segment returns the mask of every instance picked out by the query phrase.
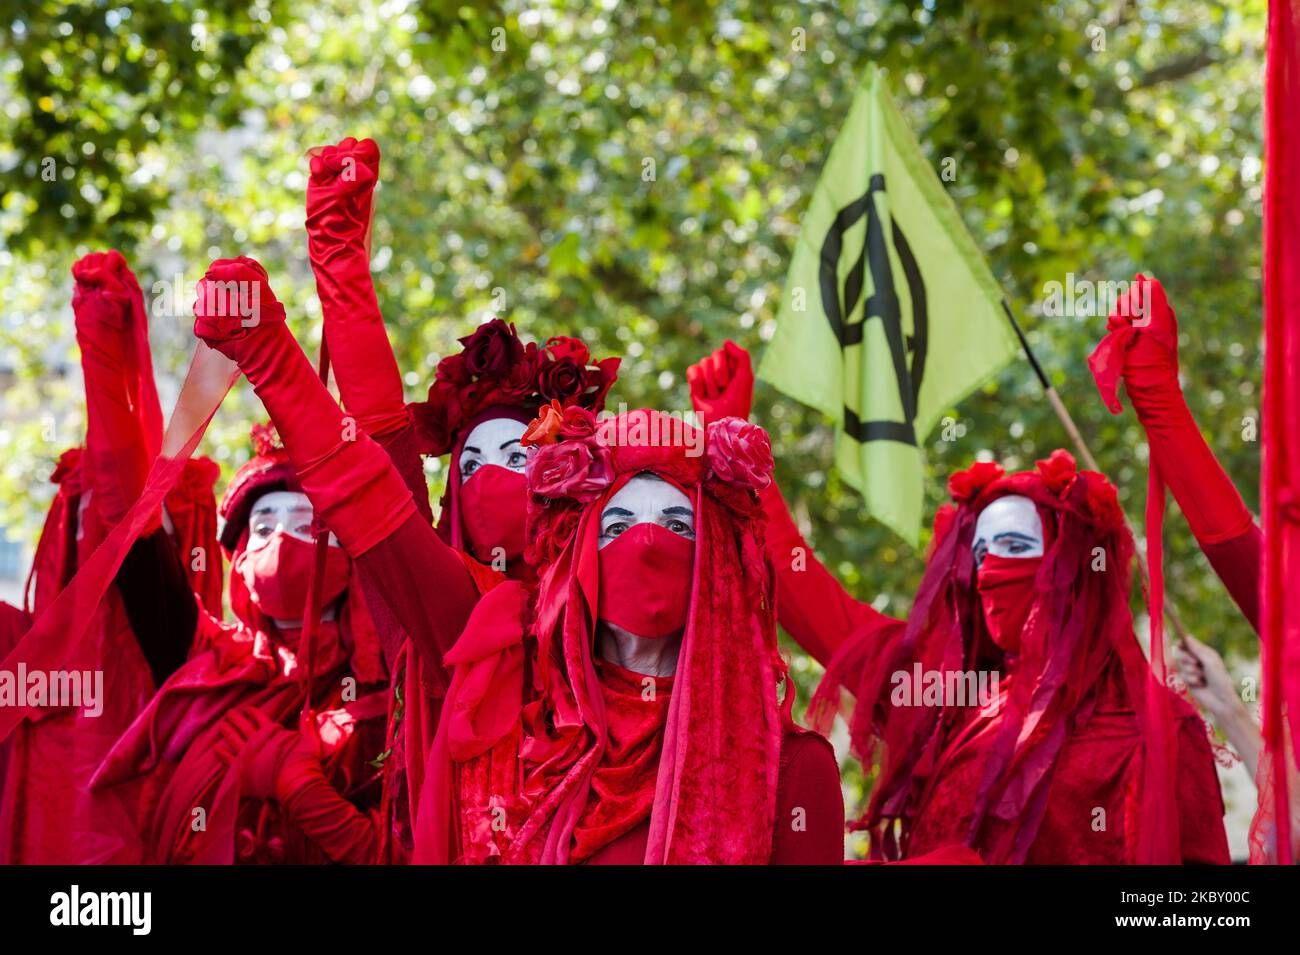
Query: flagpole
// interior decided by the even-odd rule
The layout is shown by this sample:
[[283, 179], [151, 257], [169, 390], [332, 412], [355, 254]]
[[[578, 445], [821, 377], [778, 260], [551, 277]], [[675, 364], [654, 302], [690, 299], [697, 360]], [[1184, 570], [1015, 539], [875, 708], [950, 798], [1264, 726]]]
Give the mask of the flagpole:
[[[1058, 393], [1046, 375], [1005, 297], [1001, 303], [1004, 311], [1021, 344], [1023, 350], [1057, 416], [1079, 455], [1089, 469], [1100, 472], [1102, 471]], [[1167, 591], [1163, 601], [1164, 611], [1178, 636], [1179, 645], [1186, 647], [1188, 634]], [[1135, 548], [1137, 561], [1144, 579], [1149, 579], [1148, 567], [1142, 548]], [[1131, 534], [1133, 529], [1125, 513], [1125, 523]]]

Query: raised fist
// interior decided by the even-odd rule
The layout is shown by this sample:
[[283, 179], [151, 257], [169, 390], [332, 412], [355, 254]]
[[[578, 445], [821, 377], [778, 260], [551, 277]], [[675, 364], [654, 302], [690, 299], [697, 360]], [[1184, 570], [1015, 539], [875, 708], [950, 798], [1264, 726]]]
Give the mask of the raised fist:
[[743, 419], [748, 419], [752, 405], [754, 378], [749, 353], [728, 339], [723, 346], [687, 369], [687, 380], [693, 406], [707, 424], [724, 417], [732, 416]]
[[[88, 253], [72, 265], [72, 272], [75, 282], [73, 305], [79, 331], [86, 331], [82, 327], [85, 323], [107, 324], [120, 328], [129, 316], [131, 296], [139, 293], [138, 284], [124, 257], [116, 249], [105, 252]], [[86, 308], [94, 303], [101, 303], [110, 307]]]
[[285, 321], [285, 311], [270, 287], [265, 269], [253, 259], [242, 256], [238, 258], [215, 260], [197, 285], [194, 307], [196, 336], [229, 357], [238, 361], [231, 344], [249, 338], [259, 327]]
[[1123, 377], [1129, 394], [1141, 415], [1144, 398], [1152, 388], [1177, 388], [1178, 355], [1177, 350], [1178, 335], [1177, 320], [1160, 282], [1139, 273], [1116, 303], [1107, 323], [1108, 332], [1090, 357], [1089, 364], [1105, 402], [1112, 413], [1119, 413], [1121, 406], [1117, 393], [1119, 378]]
[[349, 137], [337, 144], [311, 150], [310, 173], [307, 190], [307, 228], [309, 237], [314, 243], [343, 240], [366, 235], [370, 225], [373, 191], [379, 172], [380, 153], [377, 144], [371, 139], [357, 140]]

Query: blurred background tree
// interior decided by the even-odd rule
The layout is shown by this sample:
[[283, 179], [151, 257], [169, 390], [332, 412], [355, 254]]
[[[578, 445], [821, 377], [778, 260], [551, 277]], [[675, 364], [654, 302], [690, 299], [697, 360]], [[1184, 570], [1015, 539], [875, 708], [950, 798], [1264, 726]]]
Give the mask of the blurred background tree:
[[[1184, 388], [1208, 439], [1252, 508], [1257, 508], [1260, 317], [1261, 86], [1265, 1], [1057, 0], [1032, 8], [1006, 2], [683, 0], [652, 5], [605, 0], [473, 3], [356, 0], [48, 1], [7, 4], [0, 25], [0, 372], [5, 387], [0, 402], [0, 526], [31, 542], [42, 522], [53, 460], [83, 429], [70, 307], [70, 263], [83, 252], [116, 245], [135, 266], [150, 305], [156, 365], [167, 403], [192, 350], [188, 313], [194, 283], [212, 257], [249, 253], [264, 262], [305, 346], [316, 349], [320, 322], [302, 229], [307, 148], [350, 135], [375, 137], [384, 152], [372, 250], [377, 289], [411, 399], [422, 397], [438, 360], [480, 321], [499, 311], [538, 339], [559, 331], [581, 334], [596, 352], [627, 356], [614, 401], [686, 410], [685, 367], [729, 336], [757, 353], [768, 339], [800, 217], [867, 61], [887, 68], [895, 97], [936, 168], [950, 159], [952, 195], [1130, 514], [1141, 517], [1147, 448], [1133, 415], [1107, 415], [1085, 368], [1106, 316], [1044, 317], [1047, 282], [1126, 280], [1139, 268], [1161, 277], [1181, 318]], [[817, 416], [760, 384], [754, 414], [773, 434], [780, 480], [822, 558], [853, 592], [891, 614], [906, 614], [923, 558], [862, 514], [861, 501], [830, 469], [832, 433]], [[943, 499], [946, 475], [980, 455], [1022, 468], [1068, 441], [1022, 362], [954, 411], [961, 437], [927, 442], [929, 510]], [[1167, 584], [1194, 631], [1224, 652], [1254, 659], [1254, 639], [1176, 515], [1168, 524]], [[262, 412], [246, 386], [227, 400], [204, 446], [228, 471], [248, 456], [247, 428]], [[790, 645], [803, 703], [820, 670]], [[847, 765], [851, 798], [870, 783]]]

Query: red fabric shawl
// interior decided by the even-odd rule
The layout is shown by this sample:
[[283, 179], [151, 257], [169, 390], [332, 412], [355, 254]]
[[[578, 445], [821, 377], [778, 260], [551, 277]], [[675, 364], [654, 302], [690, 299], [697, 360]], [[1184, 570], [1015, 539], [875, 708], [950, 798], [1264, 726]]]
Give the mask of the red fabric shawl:
[[[1007, 475], [994, 463], [979, 463], [949, 480], [954, 503], [939, 509], [927, 568], [906, 625], [854, 636], [836, 654], [809, 710], [814, 720], [827, 721], [837, 706], [841, 684], [853, 691], [858, 702], [850, 723], [854, 750], [866, 765], [882, 761], [870, 803], [858, 826], [871, 832], [873, 858], [898, 859], [939, 847], [932, 812], [963, 820], [966, 830], [947, 833], [994, 863], [1026, 862], [1044, 821], [1058, 764], [1094, 713], [1120, 711], [1123, 734], [1135, 726], [1141, 745], [1125, 766], [1124, 838], [1126, 862], [1177, 862], [1179, 837], [1174, 794], [1176, 739], [1172, 708], [1182, 717], [1196, 718], [1157, 682], [1133, 632], [1128, 600], [1133, 547], [1112, 485], [1099, 473], [1077, 470], [1072, 456], [1058, 449], [1034, 471]], [[992, 500], [1012, 493], [1033, 499], [1045, 524], [1045, 550], [1018, 657], [1005, 657], [988, 638], [976, 590], [972, 542], [977, 515]], [[918, 661], [926, 671], [1001, 670], [1001, 703], [993, 717], [981, 717], [974, 707], [890, 706], [891, 675], [911, 671]], [[1070, 773], [1098, 780], [1113, 774], [1116, 767], [1096, 761], [1071, 762]], [[918, 829], [929, 830], [923, 845], [911, 845]], [[957, 762], [967, 766], [961, 774], [949, 772]]]
[[[776, 691], [785, 671], [776, 649], [770, 566], [764, 557], [757, 491], [770, 479], [771, 449], [763, 430], [733, 418], [715, 422], [701, 445], [694, 429], [656, 411], [636, 411], [602, 422], [593, 437], [590, 415], [568, 414], [559, 440], [531, 454], [529, 550], [540, 575], [535, 594], [513, 581], [496, 588], [479, 604], [462, 638], [446, 661], [454, 672], [417, 818], [416, 862], [578, 862], [650, 816], [646, 863], [766, 863], [770, 857], [783, 715]], [[658, 696], [669, 696], [666, 715], [652, 710], [621, 720], [628, 689], [617, 676], [603, 682], [593, 643], [597, 615], [599, 515], [608, 499], [629, 479], [648, 471], [680, 487], [695, 504], [696, 538], [692, 599], [676, 675], [658, 686]], [[662, 740], [652, 772], [645, 772], [646, 750]], [[603, 773], [613, 758], [625, 759], [626, 775]]]

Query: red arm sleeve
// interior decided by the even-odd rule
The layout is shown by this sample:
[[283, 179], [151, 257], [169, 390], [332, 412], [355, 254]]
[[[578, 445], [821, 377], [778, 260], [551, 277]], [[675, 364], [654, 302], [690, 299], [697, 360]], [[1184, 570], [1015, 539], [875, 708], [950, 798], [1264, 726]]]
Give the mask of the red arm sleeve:
[[802, 648], [825, 666], [848, 637], [865, 626], [891, 623], [891, 619], [852, 597], [815, 556], [795, 524], [777, 486], [773, 483], [760, 495], [768, 523], [766, 535], [768, 553], [775, 569], [777, 581], [777, 613], [780, 624]]
[[1202, 543], [1202, 549], [1211, 565], [1244, 615], [1258, 633], [1259, 627], [1259, 591], [1262, 536], [1260, 529], [1253, 522], [1246, 533], [1219, 543]]
[[838, 767], [831, 745], [822, 737], [813, 733], [787, 734], [783, 740], [771, 863], [775, 865], [841, 865], [844, 860], [845, 811]]
[[379, 163], [379, 148], [369, 139], [358, 142], [349, 138], [313, 157], [307, 193], [307, 229], [309, 253], [324, 317], [324, 329], [344, 405], [367, 433], [380, 437], [410, 424], [399, 370], [385, 330], [370, 272], [367, 236]]
[[377, 863], [380, 819], [378, 813], [364, 813], [337, 792], [317, 765], [313, 771], [299, 772], [277, 783], [277, 797], [289, 818], [336, 863], [357, 865]]
[[381, 595], [428, 665], [439, 666], [443, 652], [455, 642], [478, 595], [464, 563], [416, 512], [410, 491], [383, 450], [372, 438], [345, 423], [345, 415], [322, 384], [283, 322], [283, 312], [265, 282], [265, 274], [252, 260], [224, 260], [213, 265], [203, 282], [261, 284], [255, 291], [268, 303], [251, 325], [206, 309], [207, 290], [201, 289], [202, 309], [196, 307], [196, 334], [236, 362], [252, 384], [274, 422], [304, 489], [325, 526], [334, 532], [366, 576], [366, 584]]
[[[1130, 401], [1147, 435], [1151, 465], [1172, 491], [1197, 541], [1252, 624], [1257, 623], [1257, 583], [1246, 581], [1243, 568], [1235, 568], [1224, 577], [1225, 557], [1248, 555], [1257, 582], [1259, 561], [1257, 549], [1251, 551], [1250, 538], [1258, 539], [1258, 532], [1242, 498], [1202, 436], [1187, 405], [1178, 378], [1178, 323], [1161, 283], [1139, 274], [1108, 320], [1108, 332], [1088, 360], [1105, 405], [1116, 415], [1123, 409], [1116, 392], [1121, 375]], [[1223, 552], [1218, 547], [1234, 541], [1239, 542]]]
[[127, 338], [132, 309], [124, 295], [79, 283], [73, 302], [86, 394], [87, 422], [86, 447], [83, 466], [94, 492], [92, 501], [105, 527], [110, 529], [123, 517], [142, 490], [151, 461], [147, 449], [159, 442], [143, 434], [143, 423], [132, 401], [130, 358]]
[[443, 656], [457, 641], [480, 596], [464, 563], [454, 550], [439, 538], [430, 525], [413, 513], [395, 533], [359, 558], [359, 568], [367, 585], [379, 593], [399, 624], [415, 645], [428, 675], [446, 688], [440, 669]]
[[324, 331], [344, 408], [357, 419], [358, 425], [379, 442], [389, 454], [404, 482], [411, 489], [415, 506], [431, 524], [433, 519], [420, 455], [404, 398], [400, 373], [386, 333], [370, 273], [367, 238], [379, 162], [379, 148], [371, 141], [346, 139], [338, 146], [329, 146], [313, 158], [307, 192], [307, 220], [308, 248], [324, 319]]

